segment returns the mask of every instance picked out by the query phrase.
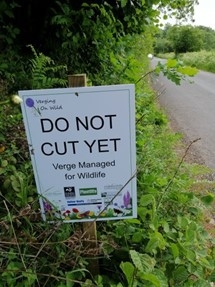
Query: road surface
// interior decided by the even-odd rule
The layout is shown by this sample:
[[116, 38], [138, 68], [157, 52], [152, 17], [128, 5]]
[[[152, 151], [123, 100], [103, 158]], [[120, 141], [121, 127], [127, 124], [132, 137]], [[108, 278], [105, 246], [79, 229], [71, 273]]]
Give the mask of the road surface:
[[[173, 83], [161, 75], [155, 80], [156, 82], [155, 86], [158, 91], [162, 92], [159, 97], [159, 101], [162, 107], [166, 110], [170, 120], [176, 123], [179, 131], [183, 133], [188, 140], [192, 141], [198, 138], [202, 139], [195, 143], [195, 151], [202, 163], [215, 170], [215, 74], [201, 71], [192, 79], [192, 84], [187, 81], [182, 81], [181, 86], [177, 86]], [[154, 66], [158, 60], [156, 58], [152, 60], [152, 65]]]

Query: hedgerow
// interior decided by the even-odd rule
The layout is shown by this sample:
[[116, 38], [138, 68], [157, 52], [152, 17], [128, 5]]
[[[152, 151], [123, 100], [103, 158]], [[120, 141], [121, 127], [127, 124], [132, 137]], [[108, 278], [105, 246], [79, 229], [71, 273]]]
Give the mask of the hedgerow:
[[[0, 183], [0, 250], [1, 254], [0, 265], [0, 285], [9, 287], [48, 286], [64, 287], [73, 286], [105, 286], [109, 287], [160, 286], [210, 286], [210, 282], [214, 281], [215, 274], [214, 269], [215, 263], [214, 240], [203, 226], [213, 198], [212, 192], [213, 183], [209, 184], [199, 180], [199, 175], [210, 172], [203, 167], [184, 163], [184, 157], [188, 151], [187, 148], [183, 157], [179, 157], [174, 151], [176, 146], [179, 142], [179, 137], [169, 130], [166, 117], [156, 104], [156, 95], [150, 87], [150, 78], [144, 75], [151, 69], [146, 55], [151, 51], [151, 38], [150, 33], [145, 33], [144, 37], [133, 37], [129, 36], [119, 43], [118, 54], [112, 54], [112, 77], [106, 79], [108, 84], [129, 83], [136, 83], [136, 129], [137, 159], [138, 208], [138, 217], [134, 219], [101, 222], [97, 223], [98, 245], [92, 248], [86, 241], [81, 224], [63, 224], [57, 221], [51, 224], [41, 220], [37, 194], [31, 165], [19, 106], [13, 104], [7, 94], [7, 85], [2, 84], [0, 108]], [[50, 69], [46, 69], [47, 73], [39, 76], [40, 80], [37, 87], [48, 78]], [[204, 193], [194, 192], [193, 187], [201, 183]], [[98, 262], [99, 268], [98, 274], [94, 274], [92, 266], [94, 262]], [[99, 74], [96, 82], [103, 84], [106, 80]], [[37, 76], [31, 71], [29, 78], [35, 83]], [[50, 81], [44, 82], [55, 86], [62, 81]], [[33, 54], [39, 62], [39, 55], [44, 59], [43, 54]], [[93, 83], [93, 78], [88, 80]]]

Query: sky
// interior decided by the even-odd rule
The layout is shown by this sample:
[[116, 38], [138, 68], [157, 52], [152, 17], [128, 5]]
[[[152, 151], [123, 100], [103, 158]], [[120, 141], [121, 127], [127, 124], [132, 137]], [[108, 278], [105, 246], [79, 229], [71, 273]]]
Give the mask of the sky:
[[[195, 10], [194, 15], [195, 22], [193, 23], [184, 23], [183, 21], [183, 25], [190, 24], [197, 26], [201, 25], [204, 26], [209, 27], [215, 30], [215, 0], [199, 0], [199, 5], [195, 5], [194, 10]], [[173, 20], [168, 19], [168, 20], [163, 22], [164, 24], [166, 23], [175, 24], [176, 22], [177, 21]]]
[[215, 29], [215, 1], [213, 0], [199, 0], [199, 5], [196, 5], [195, 8], [194, 20], [195, 19], [194, 25], [198, 25], [197, 26], [201, 25]]

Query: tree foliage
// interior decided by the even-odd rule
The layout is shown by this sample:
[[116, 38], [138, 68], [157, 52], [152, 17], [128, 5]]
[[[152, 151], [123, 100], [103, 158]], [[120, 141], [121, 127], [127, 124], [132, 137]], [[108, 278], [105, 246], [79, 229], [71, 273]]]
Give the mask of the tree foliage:
[[215, 48], [215, 30], [214, 30], [211, 28], [203, 26], [198, 26], [198, 28], [202, 31], [203, 39], [203, 49], [206, 50], [214, 50]]
[[[21, 41], [27, 44], [31, 43], [34, 45], [39, 41], [43, 42], [48, 34], [57, 31], [49, 31], [48, 29], [52, 26], [51, 24], [52, 18], [62, 13], [62, 7], [65, 17], [72, 11], [74, 15], [82, 10], [85, 10], [85, 16], [89, 17], [93, 22], [96, 22], [101, 13], [109, 13], [115, 21], [115, 25], [119, 21], [122, 27], [118, 27], [120, 31], [123, 26], [123, 33], [138, 33], [142, 31], [143, 27], [153, 22], [156, 22], [160, 11], [170, 10], [178, 18], [193, 14], [193, 5], [199, 1], [195, 0], [185, 0], [181, 1], [177, 0], [105, 0], [81, 0], [77, 1], [67, 0], [57, 1], [45, 0], [47, 1], [37, 0], [32, 1], [24, 0], [2, 0], [0, 4], [0, 17], [1, 31], [5, 36], [5, 31], [10, 32], [8, 36], [12, 39], [15, 35], [19, 34]], [[82, 16], [73, 28], [79, 30], [85, 20], [83, 16]], [[70, 19], [73, 23], [76, 19]], [[103, 12], [99, 10], [103, 8]]]
[[176, 54], [189, 52], [198, 51], [202, 48], [203, 44], [202, 35], [201, 31], [197, 28], [187, 25], [185, 26], [172, 26], [168, 31], [168, 36], [167, 34], [168, 39], [172, 42], [173, 49], [175, 53]]
[[159, 30], [157, 34], [154, 47], [155, 53], [162, 53], [175, 52], [176, 54], [180, 53], [193, 52], [198, 51], [202, 49], [207, 50], [211, 50], [215, 49], [215, 31], [210, 28], [202, 26], [180, 25], [173, 25], [167, 24], [164, 28]]
[[25, 88], [29, 88], [27, 77], [30, 68], [27, 61], [32, 55], [30, 49], [26, 47], [31, 44], [38, 53], [42, 53], [53, 59], [56, 65], [66, 65], [68, 69], [68, 73], [87, 73], [92, 80], [94, 84], [100, 84], [102, 79], [98, 79], [98, 75], [102, 75], [107, 78], [113, 73], [113, 57], [110, 55], [125, 55], [120, 39], [126, 36], [133, 35], [141, 35], [150, 27], [152, 32], [154, 26], [158, 25], [160, 12], [170, 11], [179, 18], [185, 15], [192, 15], [194, 4], [197, 0], [126, 0], [81, 0], [77, 1], [67, 0], [48, 0], [44, 1], [40, 0], [1, 0], [0, 5], [0, 77], [9, 81], [10, 88], [15, 83], [14, 89]]

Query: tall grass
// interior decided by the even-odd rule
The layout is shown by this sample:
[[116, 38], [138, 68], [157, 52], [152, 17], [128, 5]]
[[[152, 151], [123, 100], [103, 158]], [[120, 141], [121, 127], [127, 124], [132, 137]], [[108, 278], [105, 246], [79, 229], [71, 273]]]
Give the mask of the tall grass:
[[[190, 66], [195, 67], [200, 70], [202, 70], [210, 72], [215, 73], [215, 50], [209, 51], [201, 50], [203, 51], [195, 52], [189, 52], [182, 54], [179, 55], [179, 57], [184, 63], [185, 64]], [[164, 54], [158, 54], [157, 56], [161, 58], [167, 59], [171, 59], [175, 58], [175, 57], [174, 53], [166, 53]]]
[[199, 52], [191, 52], [183, 54], [181, 57], [185, 64], [195, 67], [201, 70], [205, 70], [206, 71], [215, 73], [215, 51], [207, 51], [203, 50]]

